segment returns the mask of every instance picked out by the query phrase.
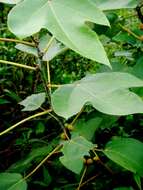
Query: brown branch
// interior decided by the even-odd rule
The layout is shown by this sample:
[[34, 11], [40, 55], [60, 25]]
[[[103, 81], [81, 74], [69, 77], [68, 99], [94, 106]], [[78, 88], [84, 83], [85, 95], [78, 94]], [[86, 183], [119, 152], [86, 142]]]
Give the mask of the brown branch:
[[143, 41], [143, 36], [139, 36], [133, 32], [129, 29], [125, 27], [120, 24], [119, 25], [120, 27], [130, 35], [131, 35], [137, 39], [141, 41]]
[[14, 39], [6, 38], [0, 38], [0, 41], [3, 42], [13, 42], [22, 44], [27, 45], [33, 47], [35, 47], [35, 44], [34, 43], [21, 40]]

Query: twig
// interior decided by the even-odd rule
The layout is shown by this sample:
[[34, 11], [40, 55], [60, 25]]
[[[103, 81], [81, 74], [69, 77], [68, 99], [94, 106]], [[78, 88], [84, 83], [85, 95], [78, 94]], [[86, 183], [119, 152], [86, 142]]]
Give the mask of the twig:
[[47, 68], [48, 82], [48, 87], [51, 95], [51, 86], [50, 88], [51, 82], [50, 69], [50, 65], [48, 60], [47, 63]]
[[52, 116], [51, 117], [55, 119], [58, 123], [62, 129], [67, 139], [70, 140], [70, 139], [66, 131], [64, 126], [57, 116], [56, 116], [51, 113], [48, 114]]
[[50, 88], [58, 88], [62, 86], [63, 85], [51, 84], [46, 85]]
[[76, 190], [80, 190], [81, 186], [82, 183], [85, 176], [87, 170], [87, 166], [85, 166], [84, 170], [81, 177], [78, 187]]
[[2, 60], [0, 60], [0, 63], [6, 64], [19, 67], [31, 70], [37, 70], [37, 67], [34, 67], [25, 65], [18, 63], [8, 61]]
[[45, 111], [44, 111], [33, 115], [28, 117], [13, 125], [9, 128], [1, 132], [0, 135], [1, 136], [16, 128], [18, 126], [24, 123], [25, 123], [25, 122], [37, 117], [50, 113], [52, 110], [50, 109]]
[[34, 43], [21, 40], [14, 39], [4, 38], [0, 38], [0, 41], [3, 42], [12, 42], [19, 43], [33, 47], [35, 47], [35, 44]]
[[91, 181], [98, 177], [100, 174], [96, 174], [98, 175], [93, 176], [81, 184], [81, 188], [82, 187]]
[[141, 41], [143, 41], [143, 37], [141, 36], [136, 35], [136, 34], [129, 29], [125, 27], [120, 24], [119, 25], [120, 27], [129, 34], [136, 38], [137, 39]]
[[113, 175], [113, 171], [105, 164], [104, 164], [98, 155], [94, 150], [92, 150], [95, 155], [98, 159], [99, 163], [106, 168], [109, 172], [110, 173]]
[[35, 40], [34, 38], [31, 39], [34, 41], [36, 49], [37, 49], [38, 56], [37, 61], [37, 63], [39, 66], [41, 77], [43, 84], [44, 87], [47, 94], [48, 100], [51, 107], [51, 94], [49, 89], [47, 85], [47, 76], [45, 72], [45, 65], [43, 63], [43, 57], [45, 52], [46, 54], [46, 50], [47, 52], [52, 42], [51, 40], [49, 41], [47, 46], [45, 50], [41, 51], [41, 49], [39, 47], [39, 40]]
[[39, 59], [41, 63], [40, 64], [40, 70], [41, 78], [43, 85], [45, 89], [46, 95], [47, 93], [48, 101], [50, 102], [48, 102], [51, 107], [51, 94], [47, 85], [47, 77], [45, 71], [45, 65], [41, 62], [43, 61]]
[[76, 116], [71, 123], [71, 125], [74, 125], [77, 120], [83, 111], [84, 110], [84, 106], [81, 110]]
[[27, 175], [16, 183], [9, 188], [9, 190], [12, 189], [10, 190], [14, 189], [12, 188], [18, 185], [16, 184], [19, 184], [23, 182], [25, 180], [26, 180], [34, 174], [47, 160], [49, 158], [58, 150], [63, 146], [61, 145], [59, 145], [50, 153], [38, 164], [34, 170], [33, 170]]
[[43, 51], [43, 54], [45, 54], [49, 49], [52, 43], [55, 38], [56, 37], [52, 36], [48, 43], [46, 47]]
[[34, 170], [33, 170], [27, 175], [22, 179], [25, 180], [32, 176], [42, 165], [46, 162], [48, 158], [49, 158], [63, 146], [61, 144], [59, 145], [50, 153], [36, 166]]
[[[43, 54], [45, 54], [49, 49], [52, 43], [55, 38], [56, 37], [52, 36], [47, 45], [43, 51]], [[48, 60], [47, 63], [47, 71], [48, 81], [48, 85], [52, 84], [51, 83], [50, 70], [50, 65]], [[49, 87], [48, 86], [49, 90], [50, 95], [51, 93], [51, 88]]]

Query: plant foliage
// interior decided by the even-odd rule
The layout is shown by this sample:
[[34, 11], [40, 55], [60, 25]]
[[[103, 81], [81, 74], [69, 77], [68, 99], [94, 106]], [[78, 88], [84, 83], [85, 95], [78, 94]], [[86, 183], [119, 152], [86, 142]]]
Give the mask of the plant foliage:
[[[142, 117], [143, 109], [143, 77], [142, 73], [143, 61], [143, 23], [142, 2], [134, 0], [77, 0], [4, 0], [0, 0], [0, 43], [0, 75], [1, 79], [0, 84], [0, 103], [2, 114], [0, 121], [2, 125], [0, 134], [1, 138], [0, 152], [1, 156], [0, 190], [37, 190], [42, 189], [65, 190], [82, 189], [91, 189], [104, 190], [108, 189], [123, 190], [142, 189], [143, 162], [143, 139], [141, 135], [143, 131], [143, 121]], [[128, 181], [129, 175], [132, 180]]]

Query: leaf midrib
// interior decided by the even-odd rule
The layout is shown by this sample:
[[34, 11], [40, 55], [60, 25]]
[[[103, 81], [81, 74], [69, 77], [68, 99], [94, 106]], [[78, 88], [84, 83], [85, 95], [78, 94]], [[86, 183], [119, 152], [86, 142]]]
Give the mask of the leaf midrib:
[[81, 52], [81, 51], [77, 49], [76, 45], [70, 40], [70, 38], [64, 29], [60, 22], [60, 21], [56, 15], [55, 11], [50, 1], [48, 1], [49, 7], [50, 7], [54, 17], [56, 18], [54, 19], [58, 22], [57, 23], [67, 38], [72, 45], [75, 49], [76, 50], [79, 52]]

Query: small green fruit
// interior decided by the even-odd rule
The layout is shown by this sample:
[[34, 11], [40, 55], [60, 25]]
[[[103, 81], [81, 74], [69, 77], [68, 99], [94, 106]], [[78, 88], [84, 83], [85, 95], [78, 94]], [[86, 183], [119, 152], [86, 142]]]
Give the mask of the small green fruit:
[[61, 133], [60, 136], [61, 139], [63, 140], [67, 140], [67, 137], [65, 133]]
[[73, 125], [69, 124], [65, 124], [65, 126], [69, 131], [73, 131], [74, 129]]

